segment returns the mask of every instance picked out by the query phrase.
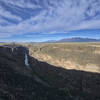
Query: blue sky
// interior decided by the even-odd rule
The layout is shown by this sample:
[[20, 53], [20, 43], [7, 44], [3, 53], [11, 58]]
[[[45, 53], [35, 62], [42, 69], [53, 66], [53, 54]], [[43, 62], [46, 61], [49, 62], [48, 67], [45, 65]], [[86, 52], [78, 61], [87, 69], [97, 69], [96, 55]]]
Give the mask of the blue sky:
[[64, 38], [77, 37], [99, 38], [100, 38], [100, 0], [0, 0], [0, 41], [7, 42], [11, 42], [15, 41], [20, 42], [32, 42], [38, 41], [57, 40]]

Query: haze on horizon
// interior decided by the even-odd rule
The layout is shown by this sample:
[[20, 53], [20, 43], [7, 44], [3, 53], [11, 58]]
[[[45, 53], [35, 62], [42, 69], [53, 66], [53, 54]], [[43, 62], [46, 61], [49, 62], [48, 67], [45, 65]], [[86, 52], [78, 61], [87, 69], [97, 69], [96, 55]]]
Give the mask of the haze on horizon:
[[0, 42], [7, 42], [20, 41], [29, 42], [34, 41], [32, 42], [38, 41], [57, 40], [64, 38], [77, 37], [99, 38], [100, 38], [100, 0], [0, 0]]

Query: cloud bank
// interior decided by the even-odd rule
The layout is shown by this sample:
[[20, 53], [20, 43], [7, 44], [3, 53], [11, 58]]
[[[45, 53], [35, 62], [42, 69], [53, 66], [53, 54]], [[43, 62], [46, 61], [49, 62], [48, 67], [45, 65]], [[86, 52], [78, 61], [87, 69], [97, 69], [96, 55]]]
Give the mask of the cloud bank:
[[0, 0], [0, 37], [9, 37], [17, 34], [27, 34], [32, 33], [32, 34], [36, 33], [47, 34], [59, 33], [63, 33], [74, 30], [89, 29], [100, 29], [100, 0]]

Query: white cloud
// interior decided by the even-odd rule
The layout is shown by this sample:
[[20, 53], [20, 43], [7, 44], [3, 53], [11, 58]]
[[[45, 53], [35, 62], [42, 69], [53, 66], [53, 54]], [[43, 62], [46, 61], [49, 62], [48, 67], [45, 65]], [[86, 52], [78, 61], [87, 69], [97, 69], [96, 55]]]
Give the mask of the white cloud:
[[[67, 31], [83, 29], [100, 29], [100, 1], [94, 0], [60, 0], [49, 0], [49, 4], [48, 5], [47, 0], [44, 0], [45, 5], [47, 5], [45, 9], [38, 14], [37, 16], [33, 17], [33, 16], [29, 19], [26, 20], [22, 22], [22, 21], [18, 24], [17, 25], [7, 26], [6, 27], [0, 26], [0, 34], [2, 33], [6, 35], [7, 34], [13, 35], [14, 34], [21, 34], [33, 32], [32, 33], [38, 32], [51, 34], [55, 32], [58, 33]], [[31, 8], [36, 6], [36, 8], [40, 6], [41, 7], [43, 6], [37, 5], [39, 6], [32, 4], [34, 3], [28, 2], [28, 3], [23, 0], [21, 0], [15, 3], [13, 3], [13, 0], [9, 0], [9, 3], [15, 4], [23, 8], [26, 7], [31, 7]], [[10, 14], [7, 11], [5, 15], [8, 17], [17, 19], [19, 18]], [[39, 0], [38, 1], [39, 3]]]
[[21, 17], [13, 15], [12, 13], [7, 11], [1, 7], [0, 8], [0, 16], [12, 19], [19, 21], [23, 20], [21, 18]]
[[2, 0], [3, 2], [14, 5], [15, 6], [17, 6], [23, 8], [33, 8], [31, 9], [41, 8], [41, 6], [40, 5], [36, 5], [29, 0], [15, 0], [17, 1], [13, 0]]

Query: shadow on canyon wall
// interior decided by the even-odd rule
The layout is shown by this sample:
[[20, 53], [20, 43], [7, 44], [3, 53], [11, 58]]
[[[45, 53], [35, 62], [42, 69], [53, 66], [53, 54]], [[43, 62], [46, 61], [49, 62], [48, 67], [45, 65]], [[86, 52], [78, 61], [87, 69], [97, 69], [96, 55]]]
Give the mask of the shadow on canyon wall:
[[15, 48], [12, 53], [12, 51], [11, 48], [7, 47], [0, 47], [0, 100], [90, 100], [88, 99], [95, 100], [100, 100], [100, 75], [99, 73], [83, 72], [85, 71], [70, 70], [64, 69], [64, 68], [51, 65], [45, 62], [38, 61], [38, 60], [28, 55], [30, 66], [31, 67], [27, 68], [24, 62], [25, 56], [26, 51], [27, 53], [28, 54], [29, 53], [28, 48], [27, 48], [20, 46], [19, 47], [15, 47]]

